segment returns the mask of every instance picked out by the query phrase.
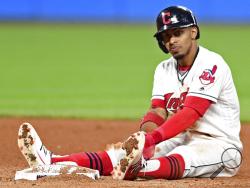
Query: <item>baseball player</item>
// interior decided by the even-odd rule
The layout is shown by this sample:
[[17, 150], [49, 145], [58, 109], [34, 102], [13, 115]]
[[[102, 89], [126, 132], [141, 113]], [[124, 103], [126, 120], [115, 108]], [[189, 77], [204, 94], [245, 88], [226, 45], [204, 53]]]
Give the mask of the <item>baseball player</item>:
[[46, 164], [68, 164], [82, 166], [99, 170], [102, 176], [112, 174], [114, 179], [134, 180], [138, 177], [143, 178], [151, 178], [176, 179], [188, 177], [211, 177], [217, 169], [228, 162], [235, 168], [225, 168], [219, 173], [215, 175], [219, 177], [230, 177], [235, 175], [239, 168], [237, 156], [242, 150], [242, 145], [240, 138], [239, 102], [230, 69], [221, 56], [199, 45], [197, 41], [201, 35], [194, 15], [188, 8], [177, 6], [171, 6], [161, 11], [156, 19], [157, 27], [156, 38], [161, 50], [172, 55], [169, 59], [163, 61], [156, 67], [154, 78], [151, 107], [145, 115], [140, 126], [140, 131], [130, 136], [125, 142], [110, 146], [107, 150], [100, 152], [85, 152], [62, 156], [55, 155], [45, 148], [33, 127], [28, 123], [22, 124], [19, 131], [18, 144], [30, 166]]

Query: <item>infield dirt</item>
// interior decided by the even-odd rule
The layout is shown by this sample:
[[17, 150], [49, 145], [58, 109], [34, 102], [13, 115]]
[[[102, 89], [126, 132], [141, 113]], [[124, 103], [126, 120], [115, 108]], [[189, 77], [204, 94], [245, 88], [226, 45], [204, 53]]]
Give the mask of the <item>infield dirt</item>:
[[137, 131], [139, 122], [135, 121], [111, 120], [87, 120], [65, 119], [22, 118], [0, 118], [0, 141], [1, 145], [0, 154], [0, 187], [32, 187], [36, 186], [47, 187], [128, 187], [212, 187], [250, 187], [250, 141], [248, 138], [250, 134], [250, 125], [242, 123], [241, 137], [244, 147], [243, 158], [243, 162], [240, 169], [239, 174], [231, 178], [217, 178], [213, 179], [207, 178], [190, 178], [178, 180], [151, 180], [129, 181], [116, 181], [109, 177], [103, 177], [99, 180], [95, 181], [81, 176], [71, 175], [66, 175], [55, 177], [45, 177], [35, 181], [20, 180], [16, 181], [14, 179], [15, 171], [27, 168], [27, 164], [17, 146], [17, 134], [20, 124], [24, 122], [30, 122], [37, 131], [47, 148], [58, 154], [66, 154], [87, 151], [96, 151], [103, 150], [107, 144], [114, 143], [124, 140], [132, 133]]

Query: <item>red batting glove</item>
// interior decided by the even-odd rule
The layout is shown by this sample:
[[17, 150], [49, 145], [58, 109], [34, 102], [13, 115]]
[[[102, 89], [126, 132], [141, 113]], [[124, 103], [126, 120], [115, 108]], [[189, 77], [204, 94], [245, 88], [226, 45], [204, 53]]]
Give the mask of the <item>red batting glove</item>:
[[144, 159], [148, 160], [149, 159], [153, 157], [155, 150], [155, 143], [154, 139], [151, 134], [145, 134], [145, 142], [143, 151], [143, 155]]

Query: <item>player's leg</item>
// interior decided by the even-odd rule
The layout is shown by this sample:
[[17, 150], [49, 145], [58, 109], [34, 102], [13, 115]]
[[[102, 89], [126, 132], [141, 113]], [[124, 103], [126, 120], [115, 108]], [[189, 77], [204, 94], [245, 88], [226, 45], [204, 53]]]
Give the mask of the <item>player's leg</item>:
[[182, 178], [184, 173], [185, 167], [185, 162], [182, 156], [178, 154], [173, 154], [166, 156], [148, 160], [144, 164], [144, 166], [140, 171], [137, 176], [137, 177], [151, 179], [177, 179]]
[[[238, 150], [234, 146], [207, 136], [193, 136], [191, 141], [185, 145], [179, 146], [172, 150], [166, 157], [162, 157], [154, 159], [147, 161], [143, 169], [139, 172], [138, 176], [143, 178], [153, 178], [176, 179], [184, 177], [212, 177], [212, 174], [217, 177], [229, 177], [235, 175], [239, 168], [230, 168], [238, 165], [241, 156]], [[229, 168], [225, 167], [220, 173], [213, 173], [223, 166], [221, 165], [227, 165], [231, 167]]]
[[[60, 164], [64, 164], [68, 162], [73, 162], [77, 165], [99, 170], [101, 175], [109, 175], [113, 171], [112, 175], [114, 179], [128, 179], [130, 180], [135, 179], [137, 174], [141, 168], [141, 166], [144, 161], [141, 157], [141, 152], [143, 148], [144, 144], [144, 135], [141, 131], [130, 136], [124, 143], [114, 144], [110, 145], [106, 151], [98, 152], [84, 152], [72, 154], [64, 156], [52, 156], [52, 163]], [[174, 138], [157, 145], [156, 148], [155, 157], [160, 156], [164, 156], [176, 147], [182, 144], [187, 138], [186, 134], [180, 134]], [[163, 166], [168, 165], [172, 165], [172, 159], [175, 160], [180, 161], [180, 168], [182, 168], [182, 162], [180, 157], [172, 155], [169, 163], [165, 156], [161, 160]], [[114, 171], [112, 170], [115, 166]]]
[[30, 167], [34, 167], [38, 165], [54, 164], [75, 165], [95, 169], [99, 170], [101, 175], [110, 175], [113, 169], [117, 164], [120, 160], [122, 158], [126, 155], [126, 151], [122, 147], [122, 143], [112, 144], [108, 147], [106, 151], [94, 152], [84, 152], [67, 155], [61, 156], [52, 154], [52, 152], [46, 149], [38, 135], [32, 125], [28, 123], [23, 123], [20, 127], [18, 135], [18, 145], [21, 151], [28, 163]]
[[116, 166], [118, 162], [118, 159], [123, 157], [125, 155], [125, 151], [122, 148], [121, 144], [117, 143], [119, 144], [111, 144], [107, 149], [106, 151], [92, 152], [84, 152], [76, 153], [68, 155], [61, 156], [57, 155], [52, 155], [52, 156], [51, 160], [52, 164], [75, 164], [75, 165], [89, 168], [99, 170], [101, 176], [102, 175], [110, 175], [113, 169], [113, 166]]
[[[185, 148], [176, 148], [174, 152], [178, 153], [183, 156], [185, 163], [185, 171], [183, 177], [210, 177], [210, 178], [214, 175], [217, 177], [230, 177], [235, 175], [239, 169], [239, 167], [241, 160], [241, 155], [240, 150], [233, 145], [221, 140], [203, 135], [199, 135], [193, 134], [192, 139], [187, 145]], [[225, 167], [221, 172], [215, 173], [220, 167]]]

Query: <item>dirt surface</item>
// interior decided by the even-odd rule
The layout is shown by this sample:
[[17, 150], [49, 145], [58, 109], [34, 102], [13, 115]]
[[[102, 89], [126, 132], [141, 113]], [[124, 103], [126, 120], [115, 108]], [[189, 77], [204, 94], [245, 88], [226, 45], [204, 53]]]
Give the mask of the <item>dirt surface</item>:
[[17, 147], [17, 133], [19, 126], [22, 122], [29, 122], [34, 126], [47, 148], [58, 154], [66, 154], [84, 151], [94, 151], [103, 150], [106, 146], [106, 144], [113, 143], [124, 140], [126, 138], [132, 133], [138, 130], [138, 122], [134, 121], [83, 120], [53, 119], [16, 118], [0, 118], [0, 141], [1, 145], [0, 154], [0, 187], [32, 187], [36, 186], [47, 187], [127, 187], [209, 187], [250, 187], [250, 141], [248, 138], [250, 134], [250, 126], [245, 124], [242, 126], [241, 137], [244, 145], [243, 162], [239, 173], [237, 176], [230, 178], [217, 178], [213, 179], [205, 178], [191, 178], [179, 180], [157, 180], [125, 181], [116, 181], [109, 177], [103, 177], [99, 180], [95, 181], [87, 178], [76, 176], [70, 176], [66, 175], [52, 178], [45, 177], [35, 181], [29, 181], [23, 180], [15, 181], [14, 177], [16, 170], [21, 170], [27, 167], [27, 163]]

